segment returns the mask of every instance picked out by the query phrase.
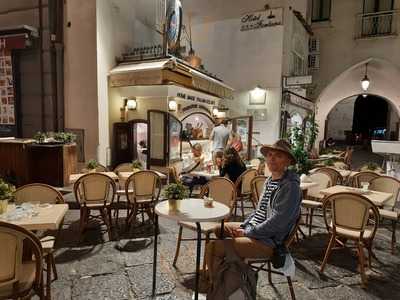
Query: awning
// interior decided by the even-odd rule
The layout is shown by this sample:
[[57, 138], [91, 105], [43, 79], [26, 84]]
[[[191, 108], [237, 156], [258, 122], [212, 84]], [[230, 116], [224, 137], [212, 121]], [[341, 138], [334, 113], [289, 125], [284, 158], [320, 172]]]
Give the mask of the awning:
[[220, 98], [233, 99], [233, 88], [214, 78], [193, 68], [177, 59], [173, 58], [167, 58], [165, 59], [152, 61], [133, 63], [122, 63], [109, 72], [111, 87], [133, 86], [142, 85], [163, 85], [173, 83], [204, 92]]

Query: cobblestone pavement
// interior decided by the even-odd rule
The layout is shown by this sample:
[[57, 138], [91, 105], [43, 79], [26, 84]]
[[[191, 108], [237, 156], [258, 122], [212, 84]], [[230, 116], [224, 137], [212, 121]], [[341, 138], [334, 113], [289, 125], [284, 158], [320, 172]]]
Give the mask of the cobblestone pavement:
[[[152, 267], [153, 248], [150, 224], [134, 228], [130, 233], [124, 233], [123, 225], [119, 232], [119, 240], [109, 241], [104, 227], [95, 222], [90, 225], [90, 229], [86, 232], [84, 240], [80, 241], [78, 232], [79, 210], [70, 209], [66, 216], [64, 225], [58, 241], [55, 257], [59, 279], [52, 284], [52, 299], [151, 299]], [[367, 289], [362, 289], [360, 285], [360, 277], [357, 271], [356, 257], [350, 250], [344, 249], [334, 251], [324, 273], [320, 274], [318, 270], [327, 244], [328, 237], [319, 217], [314, 217], [316, 225], [310, 238], [302, 239], [293, 246], [292, 253], [296, 261], [296, 275], [294, 279], [294, 286], [297, 299], [400, 299], [400, 267], [399, 246], [395, 255], [390, 254], [390, 231], [386, 228], [379, 229], [373, 248], [379, 260], [373, 262], [372, 270], [368, 270], [369, 282]], [[183, 243], [176, 270], [172, 266], [172, 260], [174, 255], [178, 228], [175, 222], [160, 218], [160, 227], [157, 299], [191, 299], [194, 279], [195, 259], [195, 242]], [[258, 299], [290, 299], [289, 292], [285, 279], [277, 275], [273, 275], [273, 286], [269, 285], [265, 273], [261, 273], [258, 282]], [[73, 209], [74, 204], [73, 196], [69, 195], [67, 200]], [[194, 233], [184, 229], [184, 235], [194, 238]]]

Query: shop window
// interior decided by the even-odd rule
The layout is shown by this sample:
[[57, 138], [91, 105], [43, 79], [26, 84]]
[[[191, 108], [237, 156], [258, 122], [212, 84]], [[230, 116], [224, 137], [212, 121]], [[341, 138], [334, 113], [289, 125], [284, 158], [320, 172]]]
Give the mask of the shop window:
[[331, 0], [313, 0], [312, 3], [312, 22], [317, 22], [326, 21], [330, 20], [331, 14]]

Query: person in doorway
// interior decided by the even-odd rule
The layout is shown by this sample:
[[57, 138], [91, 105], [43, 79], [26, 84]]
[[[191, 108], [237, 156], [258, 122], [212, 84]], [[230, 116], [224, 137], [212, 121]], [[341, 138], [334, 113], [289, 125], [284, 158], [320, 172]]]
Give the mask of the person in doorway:
[[[226, 255], [226, 243], [231, 243], [238, 256], [242, 258], [262, 258], [273, 255], [274, 247], [284, 242], [288, 235], [295, 225], [300, 213], [300, 207], [302, 195], [300, 188], [300, 181], [298, 175], [287, 168], [296, 162], [295, 158], [291, 152], [290, 144], [284, 140], [279, 140], [275, 144], [268, 146], [266, 145], [261, 148], [261, 152], [266, 158], [266, 162], [268, 167], [271, 172], [271, 176], [265, 182], [261, 199], [255, 211], [247, 217], [243, 223], [235, 222], [226, 223], [224, 229], [224, 235], [233, 239], [211, 241], [206, 248], [206, 261], [208, 268], [208, 278], [211, 284], [220, 264], [222, 263]], [[215, 232], [217, 236], [220, 236], [219, 226]]]
[[331, 148], [331, 147], [335, 146], [335, 143], [332, 137], [329, 137], [326, 142], [326, 144], [327, 148]]
[[246, 171], [246, 167], [242, 160], [241, 159], [238, 153], [234, 148], [231, 147], [225, 150], [223, 158], [217, 165], [219, 168], [221, 177], [227, 176], [232, 182], [236, 182], [237, 178], [244, 172]]
[[213, 161], [215, 165], [215, 158], [218, 152], [223, 152], [225, 149], [227, 145], [228, 140], [230, 136], [230, 131], [227, 127], [227, 123], [228, 123], [226, 119], [224, 119], [220, 121], [220, 122], [217, 126], [213, 128], [210, 135], [210, 139], [212, 142], [212, 149]]

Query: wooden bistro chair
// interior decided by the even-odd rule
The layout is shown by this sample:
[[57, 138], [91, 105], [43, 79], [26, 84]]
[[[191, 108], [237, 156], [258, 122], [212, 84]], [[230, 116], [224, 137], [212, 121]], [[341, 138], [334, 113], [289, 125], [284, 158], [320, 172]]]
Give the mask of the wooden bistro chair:
[[[65, 203], [64, 199], [61, 193], [51, 186], [46, 184], [38, 183], [33, 183], [22, 186], [17, 189], [15, 193], [15, 200], [16, 204], [21, 204], [27, 202], [38, 202], [41, 204], [61, 204]], [[43, 257], [45, 261], [46, 265], [46, 272], [47, 276], [46, 280], [47, 294], [49, 294], [51, 282], [51, 274], [52, 272], [55, 280], [59, 279], [58, 278], [54, 256], [54, 246], [60, 231], [63, 225], [63, 219], [60, 225], [58, 232], [47, 234], [44, 237], [40, 238], [41, 245], [43, 250]]]
[[367, 279], [365, 274], [364, 247], [368, 250], [368, 264], [371, 268], [371, 256], [374, 256], [372, 249], [372, 245], [379, 222], [379, 213], [377, 207], [370, 200], [363, 196], [353, 193], [338, 193], [328, 196], [325, 200], [323, 206], [323, 212], [325, 221], [328, 226], [329, 232], [331, 236], [325, 254], [320, 270], [323, 272], [332, 250], [337, 243], [343, 247], [345, 245], [339, 238], [341, 237], [355, 242], [358, 250], [359, 268], [361, 274], [362, 286], [366, 287]]
[[256, 208], [255, 204], [252, 200], [252, 194], [251, 187], [250, 182], [251, 184], [252, 179], [258, 175], [257, 170], [253, 169], [248, 169], [240, 175], [237, 179], [235, 183], [236, 191], [237, 195], [234, 210], [234, 215], [236, 218], [237, 214], [237, 210], [238, 202], [240, 202], [241, 208], [242, 221], [243, 219], [244, 221], [245, 215], [244, 210], [245, 206], [244, 205], [244, 201], [248, 200], [251, 202], [252, 208]]
[[318, 168], [316, 171], [320, 173], [326, 173], [331, 179], [332, 186], [336, 185], [340, 185], [343, 184], [343, 178], [339, 172], [333, 168], [329, 167], [321, 167], [323, 168]]
[[[268, 274], [268, 280], [271, 285], [273, 285], [272, 280], [272, 274], [275, 274], [285, 276], [284, 274], [271, 268], [272, 261], [272, 257], [265, 257], [263, 258], [246, 258], [245, 261], [248, 264], [258, 273], [260, 271], [266, 271]], [[284, 242], [288, 250], [289, 249], [296, 236], [297, 231], [300, 223], [301, 217], [300, 219], [300, 215], [295, 225], [290, 232], [287, 238]], [[292, 300], [296, 300], [294, 289], [292, 283], [291, 276], [286, 277], [291, 297]]]
[[111, 218], [111, 211], [113, 207], [116, 190], [116, 184], [112, 178], [102, 173], [88, 173], [78, 179], [74, 185], [74, 191], [75, 197], [80, 207], [80, 226], [81, 238], [88, 224], [89, 218], [94, 216], [91, 215], [91, 211], [96, 210], [100, 211], [100, 215], [107, 228], [108, 235], [110, 240], [112, 239], [111, 226], [112, 219]]
[[383, 208], [379, 210], [381, 218], [390, 221], [392, 224], [391, 253], [394, 254], [396, 242], [396, 226], [399, 221], [400, 217], [400, 210], [399, 212], [400, 204], [399, 196], [400, 186], [400, 181], [395, 178], [387, 176], [380, 176], [375, 178], [370, 181], [369, 189], [371, 190], [390, 193], [393, 195], [392, 198], [385, 202]]
[[313, 216], [316, 209], [322, 209], [323, 200], [325, 196], [320, 193], [321, 190], [332, 186], [331, 182], [331, 178], [328, 174], [317, 171], [309, 176], [312, 182], [316, 182], [318, 185], [314, 187], [309, 188], [307, 191], [307, 199], [302, 199], [301, 206], [306, 209], [307, 213], [306, 214], [306, 224], [308, 224], [309, 230], [309, 236], [311, 236]]
[[[0, 242], [1, 246], [0, 265], [0, 299], [16, 299], [29, 297], [36, 293], [41, 300], [44, 299], [42, 262], [43, 258], [43, 251], [39, 239], [31, 232], [19, 226], [10, 223], [0, 222]], [[29, 248], [33, 255], [23, 260], [23, 247]]]
[[258, 175], [251, 180], [250, 187], [251, 185], [252, 199], [252, 200], [256, 207], [257, 206], [263, 191], [265, 183], [268, 177]]
[[149, 170], [143, 170], [133, 174], [126, 180], [125, 189], [126, 195], [128, 202], [127, 210], [126, 227], [127, 232], [131, 228], [132, 224], [136, 219], [136, 217], [140, 212], [142, 216], [142, 222], [144, 222], [144, 212], [146, 212], [152, 223], [154, 220], [154, 208], [157, 201], [158, 201], [161, 189], [161, 181], [159, 175], [153, 171]]
[[[232, 216], [233, 209], [236, 201], [236, 193], [235, 186], [232, 181], [224, 177], [214, 177], [207, 183], [203, 186], [200, 194], [200, 198], [203, 198], [203, 196], [207, 195], [212, 198], [216, 201], [224, 204], [230, 207], [231, 213], [227, 220]], [[182, 237], [183, 227], [193, 231], [197, 231], [196, 224], [191, 222], [178, 222], [179, 228], [176, 251], [173, 263], [173, 266], [176, 267], [177, 260], [179, 255], [181, 241], [194, 241], [198, 239], [183, 239]], [[210, 236], [214, 231], [221, 224], [218, 222], [205, 222], [201, 224], [201, 230], [205, 237], [205, 250], [210, 239]], [[203, 262], [203, 267], [205, 267], [205, 262]]]
[[352, 186], [357, 188], [361, 188], [361, 184], [362, 182], [366, 182], [370, 183], [372, 179], [379, 177], [380, 175], [375, 172], [369, 171], [362, 171], [353, 176], [352, 177]]
[[[114, 216], [114, 217], [116, 221], [117, 228], [119, 225], [118, 221], [119, 217], [119, 210], [122, 208], [126, 208], [127, 204], [127, 200], [125, 199], [126, 201], [121, 201], [121, 196], [125, 196], [125, 185], [126, 181], [121, 179], [119, 176], [118, 180], [117, 189], [116, 193], [117, 201], [115, 205]], [[118, 175], [119, 175], [120, 172], [133, 172], [132, 163], [121, 163], [114, 168], [113, 172]], [[132, 192], [134, 191], [129, 191]]]

